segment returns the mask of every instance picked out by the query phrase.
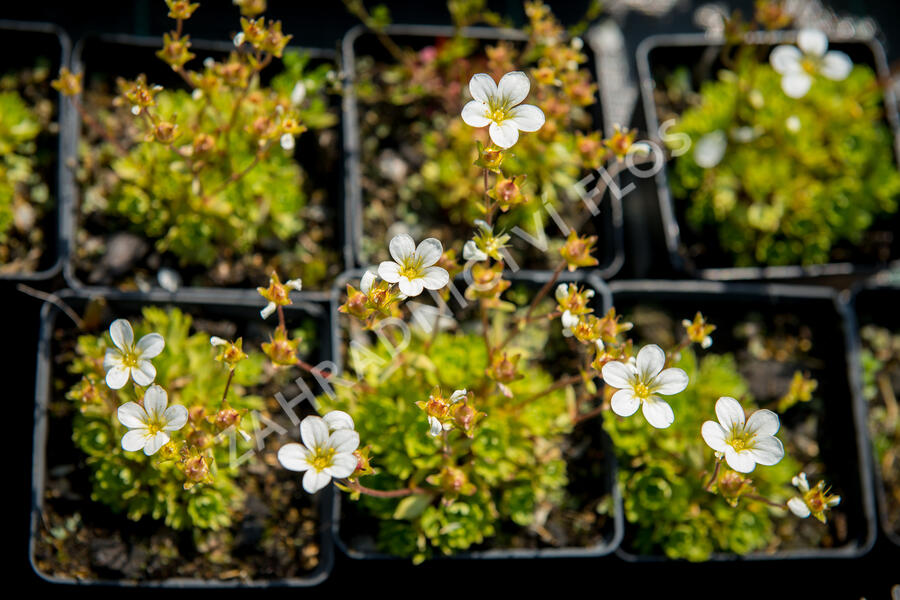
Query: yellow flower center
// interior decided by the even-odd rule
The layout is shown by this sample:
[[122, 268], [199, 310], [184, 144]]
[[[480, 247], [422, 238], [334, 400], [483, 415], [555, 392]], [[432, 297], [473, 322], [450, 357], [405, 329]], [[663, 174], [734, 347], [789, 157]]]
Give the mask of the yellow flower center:
[[324, 449], [320, 448], [316, 448], [311, 456], [306, 460], [316, 471], [320, 472], [326, 468], [331, 466], [335, 452], [335, 448], [330, 448]]
[[633, 392], [635, 397], [646, 400], [650, 395], [651, 391], [648, 386], [641, 382], [636, 382], [633, 387]]
[[756, 437], [756, 434], [750, 434], [745, 431], [741, 425], [733, 425], [731, 433], [728, 442], [736, 452], [746, 449], [751, 449], [754, 445], [753, 441]]
[[137, 367], [138, 363], [138, 354], [131, 350], [121, 353], [123, 366], [132, 368]]
[[413, 279], [422, 277], [422, 259], [412, 255], [404, 260], [399, 270], [399, 275], [407, 277], [409, 279]]
[[818, 61], [811, 57], [806, 57], [801, 60], [801, 66], [804, 71], [808, 74], [813, 75], [816, 73], [818, 65]]
[[510, 110], [507, 102], [502, 99], [489, 99], [488, 106], [486, 113], [486, 117], [490, 120], [498, 124], [510, 118], [511, 118]]

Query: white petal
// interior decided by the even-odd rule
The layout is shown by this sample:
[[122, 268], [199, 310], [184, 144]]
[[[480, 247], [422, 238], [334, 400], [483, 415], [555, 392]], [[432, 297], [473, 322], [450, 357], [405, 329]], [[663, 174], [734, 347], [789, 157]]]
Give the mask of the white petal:
[[118, 350], [113, 348], [109, 348], [105, 350], [103, 368], [107, 371], [116, 366], [122, 366], [122, 353]]
[[505, 74], [501, 79], [498, 85], [498, 92], [504, 103], [508, 106], [514, 106], [522, 102], [527, 97], [530, 90], [530, 82], [526, 74], [520, 71], [514, 71]]
[[132, 429], [123, 435], [121, 442], [122, 448], [127, 451], [132, 452], [140, 450], [144, 448], [150, 437], [148, 429], [139, 428], [137, 429]]
[[446, 286], [449, 282], [449, 273], [443, 267], [429, 267], [425, 269], [421, 280], [425, 288], [431, 290], [439, 290]]
[[310, 416], [303, 419], [300, 426], [301, 439], [306, 447], [311, 450], [324, 447], [328, 444], [330, 435], [328, 426], [322, 418], [317, 416]]
[[633, 392], [629, 389], [621, 389], [612, 395], [611, 403], [611, 407], [614, 413], [620, 416], [625, 417], [633, 415], [641, 405], [640, 400], [634, 396]]
[[557, 286], [555, 293], [555, 297], [558, 303], [561, 302], [567, 298], [569, 294], [569, 289], [567, 284], [562, 283]]
[[808, 28], [800, 31], [797, 36], [797, 46], [805, 53], [820, 57], [824, 55], [828, 46], [828, 40], [826, 35], [820, 30]]
[[118, 407], [117, 412], [117, 418], [122, 425], [130, 429], [143, 428], [147, 425], [147, 413], [137, 402], [128, 402]]
[[781, 441], [777, 437], [768, 436], [757, 439], [748, 451], [756, 462], [762, 465], [770, 466], [778, 463], [784, 456], [785, 452]]
[[354, 430], [354, 423], [352, 417], [344, 411], [334, 410], [324, 415], [323, 419], [326, 423], [331, 431], [335, 431], [341, 429], [345, 429]]
[[778, 431], [780, 424], [778, 416], [770, 410], [766, 409], [761, 409], [753, 413], [749, 418], [746, 425], [746, 430], [748, 433], [755, 434], [759, 436], [772, 436]]
[[715, 406], [715, 411], [719, 422], [726, 431], [730, 431], [737, 425], [742, 427], [745, 422], [744, 412], [740, 404], [736, 399], [727, 396], [719, 398]]
[[789, 45], [780, 45], [773, 49], [769, 58], [771, 64], [774, 70], [780, 74], [784, 74], [802, 69], [801, 64], [802, 54], [797, 47]]
[[470, 240], [464, 244], [462, 256], [463, 255], [463, 260], [470, 261], [480, 262], [488, 259], [488, 255], [486, 253], [479, 249], [474, 241]]
[[689, 378], [686, 372], [679, 368], [669, 368], [662, 371], [653, 381], [653, 392], [664, 395], [670, 395], [679, 393], [685, 389], [689, 382]]
[[110, 389], [117, 390], [122, 388], [128, 381], [131, 369], [120, 365], [116, 365], [107, 372], [105, 380], [107, 385]]
[[802, 518], [806, 518], [810, 516], [811, 512], [805, 502], [800, 497], [794, 497], [787, 501], [787, 506], [795, 516]]
[[160, 385], [152, 385], [146, 390], [143, 401], [143, 405], [150, 422], [159, 422], [162, 418], [167, 406], [167, 393]]
[[421, 262], [421, 267], [429, 267], [435, 264], [441, 257], [443, 250], [441, 242], [435, 238], [427, 238], [418, 244], [415, 251], [415, 255]]
[[470, 80], [469, 85], [469, 91], [473, 98], [479, 102], [488, 103], [490, 99], [497, 96], [498, 87], [491, 76], [485, 73], [475, 74]]
[[666, 356], [662, 348], [655, 344], [651, 344], [643, 347], [638, 353], [636, 367], [641, 379], [646, 382], [660, 374], [665, 364]]
[[360, 289], [364, 294], [368, 294], [372, 287], [375, 281], [376, 277], [375, 273], [367, 270], [361, 279], [360, 284]]
[[461, 116], [464, 122], [469, 125], [475, 127], [483, 127], [489, 125], [491, 121], [487, 117], [487, 104], [476, 100], [471, 100], [462, 108]]
[[737, 452], [730, 446], [728, 446], [725, 451], [725, 459], [730, 468], [738, 472], [745, 473], [749, 473], [753, 471], [755, 467], [755, 461], [751, 454], [746, 450], [742, 450], [741, 452]]
[[137, 344], [137, 349], [142, 358], [149, 359], [156, 357], [162, 352], [165, 346], [164, 338], [159, 333], [151, 333], [142, 337]]
[[522, 105], [514, 107], [511, 111], [511, 118], [515, 123], [518, 129], [522, 131], [531, 132], [539, 130], [545, 124], [545, 116], [541, 109], [533, 105]]
[[334, 449], [338, 453], [351, 453], [358, 448], [360, 439], [359, 435], [356, 431], [348, 429], [339, 429], [331, 434], [328, 443], [330, 447]]
[[698, 166], [707, 169], [715, 167], [721, 162], [727, 148], [727, 138], [725, 134], [722, 130], [716, 130], [702, 136], [698, 141], [694, 149], [693, 156], [694, 160]]
[[392, 261], [384, 261], [379, 264], [378, 270], [378, 274], [381, 279], [390, 283], [397, 283], [400, 279], [399, 270], [400, 272], [400, 265]]
[[184, 406], [178, 405], [173, 405], [165, 410], [163, 417], [166, 424], [163, 428], [166, 431], [176, 431], [181, 429], [187, 423], [188, 417], [188, 411]]
[[156, 374], [156, 370], [152, 363], [148, 360], [140, 360], [137, 364], [137, 366], [131, 369], [131, 375], [135, 383], [141, 386], [146, 386], [154, 382]]
[[799, 98], [805, 96], [812, 84], [812, 79], [805, 71], [798, 71], [784, 74], [781, 81], [781, 86], [785, 94], [792, 98]]
[[109, 331], [113, 344], [121, 350], [125, 351], [130, 350], [133, 344], [134, 336], [130, 322], [125, 319], [116, 319], [111, 325]]
[[701, 428], [701, 434], [705, 442], [714, 450], [718, 452], [725, 452], [728, 446], [725, 440], [727, 432], [717, 423], [713, 421], [705, 421]]
[[267, 319], [272, 314], [276, 311], [277, 305], [273, 302], [269, 302], [260, 312], [262, 319]]
[[214, 347], [220, 346], [224, 346], [229, 344], [229, 342], [223, 338], [216, 336], [211, 336], [209, 342]]
[[649, 398], [643, 401], [642, 408], [642, 412], [649, 424], [656, 428], [662, 429], [670, 426], [674, 421], [674, 413], [669, 404], [663, 400], [651, 395]]
[[356, 469], [358, 462], [357, 457], [351, 453], [339, 453], [333, 457], [331, 465], [322, 471], [334, 478], [343, 478], [351, 476]]
[[809, 491], [809, 486], [807, 477], [804, 471], [792, 478], [792, 485], [798, 488], [801, 492], [805, 493]]
[[282, 466], [288, 470], [300, 472], [310, 469], [311, 467], [307, 460], [309, 452], [304, 446], [298, 443], [293, 442], [284, 445], [277, 451], [277, 457]]
[[412, 237], [407, 234], [400, 234], [391, 239], [389, 243], [389, 250], [391, 255], [395, 262], [402, 264], [415, 253], [416, 246]]
[[144, 448], [145, 455], [150, 456], [156, 453], [164, 445], [169, 442], [170, 438], [167, 433], [160, 431], [147, 439]]
[[424, 290], [424, 280], [421, 278], [409, 279], [405, 276], [401, 276], [398, 285], [401, 292], [407, 296], [411, 297], [418, 296]]
[[849, 56], [842, 52], [838, 51], [830, 51], [825, 55], [820, 71], [824, 76], [832, 80], [839, 81], [844, 79], [849, 75], [853, 68], [853, 63]]
[[450, 404], [454, 404], [465, 398], [467, 395], [467, 389], [458, 389], [453, 392], [449, 399]]
[[514, 146], [518, 139], [518, 128], [513, 120], [507, 120], [499, 125], [493, 121], [490, 125], [489, 132], [492, 141], [498, 146], [502, 148], [508, 148]]
[[327, 486], [331, 480], [331, 476], [323, 471], [319, 472], [314, 469], [309, 469], [305, 474], [303, 478], [303, 487], [307, 492], [312, 494]]
[[604, 382], [611, 387], [619, 389], [631, 388], [631, 382], [635, 374], [634, 368], [625, 363], [615, 361], [606, 363], [602, 368], [602, 374]]
[[[579, 317], [573, 314], [568, 310], [566, 310], [561, 317], [561, 323], [563, 327], [567, 329], [571, 329], [577, 326], [579, 322]], [[612, 364], [611, 362], [606, 364]], [[619, 387], [618, 385], [613, 387]]]
[[436, 417], [432, 416], [428, 416], [429, 431], [428, 434], [433, 437], [440, 436], [443, 430], [443, 427], [441, 423]]

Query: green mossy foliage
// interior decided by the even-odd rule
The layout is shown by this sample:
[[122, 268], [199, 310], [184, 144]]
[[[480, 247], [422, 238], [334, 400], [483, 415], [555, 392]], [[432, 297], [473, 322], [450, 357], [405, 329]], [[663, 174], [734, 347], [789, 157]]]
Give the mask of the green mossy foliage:
[[[546, 389], [555, 380], [534, 361], [522, 370], [527, 376], [509, 384], [515, 399], [504, 397], [484, 374], [488, 364], [483, 338], [476, 333], [445, 333], [438, 334], [426, 353], [423, 340], [414, 336], [397, 367], [382, 379], [387, 370], [386, 352], [375, 352], [384, 362], [369, 359], [364, 367], [358, 367], [365, 389], [357, 393], [354, 388], [336, 387], [336, 398], [319, 397], [323, 411], [339, 409], [352, 414], [363, 445], [371, 446], [376, 473], [364, 479], [365, 486], [377, 489], [399, 489], [413, 484], [430, 491], [400, 500], [363, 496], [359, 502], [380, 521], [379, 543], [383, 551], [421, 561], [435, 553], [449, 554], [470, 548], [497, 534], [502, 523], [511, 521], [521, 526], [532, 524], [537, 503], [561, 504], [567, 482], [566, 465], [559, 448], [572, 425], [568, 413], [569, 390], [557, 390], [532, 403], [521, 401]], [[441, 439], [429, 437], [426, 415], [415, 403], [427, 399], [435, 385], [447, 396], [455, 390], [465, 388], [474, 393], [472, 406], [488, 415], [477, 424], [471, 440], [455, 429], [448, 432], [455, 466], [461, 468], [475, 488], [474, 495], [449, 495], [424, 482], [427, 477], [438, 473], [444, 464]], [[530, 340], [529, 347], [543, 347], [541, 340]]]
[[[625, 419], [611, 414], [604, 421], [604, 427], [612, 439], [618, 456], [626, 519], [637, 528], [631, 551], [643, 554], [664, 553], [667, 557], [699, 561], [707, 560], [714, 551], [742, 554], [766, 548], [776, 537], [773, 509], [762, 503], [742, 498], [737, 507], [732, 507], [722, 496], [704, 490], [714, 466], [714, 451], [706, 445], [699, 432], [706, 420], [716, 421], [715, 404], [720, 396], [730, 396], [739, 400], [748, 414], [757, 408], [748, 397], [748, 386], [738, 372], [732, 355], [706, 355], [700, 360], [688, 349], [674, 366], [685, 369], [690, 379], [687, 389], [679, 394], [665, 397], [675, 413], [675, 422], [666, 430], [655, 430], [639, 414]], [[759, 495], [776, 502], [784, 502], [792, 495], [791, 478], [800, 471], [800, 465], [787, 454], [780, 462], [773, 466], [758, 466], [748, 475]]]
[[[70, 371], [81, 375], [101, 393], [98, 401], [84, 401], [86, 381], [82, 380], [68, 391], [67, 396], [81, 408], [74, 418], [72, 435], [76, 446], [87, 455], [86, 461], [91, 470], [93, 487], [92, 498], [135, 521], [146, 517], [161, 520], [174, 529], [218, 529], [229, 526], [241, 503], [243, 494], [236, 480], [238, 469], [229, 463], [229, 435], [213, 446], [213, 462], [210, 466], [212, 481], [184, 489], [185, 476], [178, 466], [177, 448], [173, 459], [165, 460], [163, 451], [148, 457], [142, 452], [127, 452], [121, 448], [121, 438], [128, 430], [117, 421], [116, 408], [128, 401], [137, 401], [136, 388], [132, 381], [119, 391], [108, 390], [104, 381], [103, 357], [106, 349], [113, 347], [108, 332], [100, 336], [86, 335], [79, 337], [75, 359], [71, 362]], [[177, 309], [164, 310], [157, 307], [145, 307], [142, 320], [133, 323], [136, 340], [150, 332], [162, 334], [166, 344], [164, 351], [152, 361], [157, 370], [155, 382], [168, 392], [168, 406], [179, 404], [191, 410], [201, 406], [207, 415], [214, 415], [219, 409], [228, 374], [227, 369], [214, 360], [216, 352], [210, 345], [208, 335], [201, 332], [190, 333], [192, 318]], [[238, 364], [228, 395], [229, 404], [237, 410], [262, 409], [262, 398], [243, 394], [243, 387], [257, 383], [261, 377], [264, 358], [259, 352], [250, 352], [249, 358]], [[234, 435], [237, 457], [249, 448], [239, 435]], [[172, 438], [182, 439], [192, 426], [190, 422]]]
[[[337, 256], [318, 245], [327, 241], [315, 230], [322, 225], [307, 220], [311, 195], [323, 193], [313, 189], [307, 173], [290, 152], [280, 147], [277, 138], [261, 159], [256, 158], [260, 143], [250, 131], [258, 119], [276, 114], [275, 103], [287, 101], [297, 81], [303, 83], [307, 92], [297, 112], [299, 123], [313, 131], [300, 135], [318, 135], [316, 131], [332, 127], [337, 121], [326, 94], [333, 65], [310, 66], [309, 55], [286, 51], [283, 60], [284, 69], [266, 87], [254, 76], [246, 91], [228, 85], [196, 98], [186, 90], [163, 90], [155, 96], [154, 116], [179, 125], [179, 133], [171, 145], [147, 140], [144, 131], [132, 131], [134, 144], [121, 156], [107, 144], [93, 151], [83, 139], [81, 151], [85, 165], [104, 164], [110, 170], [92, 175], [86, 170], [80, 176], [90, 182], [85, 194], [84, 212], [113, 216], [136, 233], [154, 239], [157, 251], [174, 253], [182, 265], [210, 266], [224, 257], [237, 262], [256, 251], [280, 249], [266, 266], [292, 278], [301, 276], [308, 287], [318, 285], [333, 271]], [[216, 141], [213, 149], [194, 159], [204, 163], [192, 172], [191, 161], [175, 149], [189, 148], [199, 134], [208, 134]], [[119, 118], [126, 123], [136, 118], [123, 109], [103, 116], [108, 124]], [[232, 131], [219, 133], [233, 119]], [[229, 181], [237, 174], [246, 172], [237, 181]], [[231, 117], [237, 103], [237, 115]]]
[[[857, 245], [876, 217], [896, 211], [900, 180], [894, 157], [892, 131], [883, 123], [882, 96], [877, 78], [869, 67], [856, 65], [844, 81], [833, 81], [817, 75], [808, 93], [800, 99], [789, 98], [781, 89], [781, 75], [749, 53], [740, 53], [734, 70], [721, 70], [717, 80], [704, 83], [696, 106], [686, 110], [671, 132], [690, 135], [692, 150], [675, 160], [670, 179], [674, 197], [686, 204], [687, 219], [693, 227], [716, 236], [723, 250], [734, 257], [736, 266], [804, 264], [825, 263], [832, 259], [832, 248], [843, 242]], [[693, 151], [702, 136], [719, 130], [727, 135], [727, 149], [721, 163], [707, 170], [696, 164]], [[794, 132], [788, 123], [800, 125]]]

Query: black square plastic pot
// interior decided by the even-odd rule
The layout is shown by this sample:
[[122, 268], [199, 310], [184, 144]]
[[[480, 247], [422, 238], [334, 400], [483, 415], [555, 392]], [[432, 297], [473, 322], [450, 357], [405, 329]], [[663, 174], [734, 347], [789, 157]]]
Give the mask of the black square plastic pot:
[[[614, 307], [626, 318], [637, 307], [656, 308], [676, 319], [690, 318], [699, 310], [714, 326], [712, 352], [733, 352], [739, 348], [733, 343], [734, 327], [754, 314], [766, 319], [782, 314], [797, 315], [801, 325], [810, 329], [813, 337], [811, 356], [822, 364], [814, 373], [819, 383], [814, 397], [821, 399], [821, 410], [817, 415], [816, 440], [820, 459], [827, 469], [825, 475], [834, 492], [841, 496], [841, 503], [833, 510], [840, 510], [846, 519], [845, 543], [829, 548], [793, 548], [770, 552], [757, 551], [742, 556], [728, 553], [714, 553], [709, 560], [767, 560], [833, 558], [858, 558], [870, 550], [876, 538], [876, 520], [868, 437], [866, 431], [865, 410], [855, 366], [857, 351], [851, 313], [848, 304], [830, 288], [781, 284], [762, 284], [727, 282], [636, 280], [611, 283]], [[635, 525], [626, 522], [625, 540], [616, 554], [629, 561], [668, 561], [663, 554], [639, 555], [629, 550], [630, 540], [634, 537]], [[781, 429], [793, 426], [789, 412], [782, 416]], [[710, 420], [716, 415], [710, 409]], [[796, 518], [787, 511], [788, 518]]]
[[[162, 47], [162, 38], [117, 34], [104, 34], [81, 38], [73, 50], [72, 71], [84, 73], [84, 83], [86, 90], [95, 77], [114, 87], [117, 77], [134, 78], [143, 73], [147, 75], [148, 84], [159, 84], [169, 89], [185, 89], [186, 83], [154, 53]], [[307, 133], [297, 137], [294, 157], [309, 177], [321, 182], [321, 186], [329, 195], [327, 219], [333, 231], [333, 239], [327, 245], [333, 249], [338, 261], [343, 257], [340, 201], [341, 185], [340, 157], [341, 145], [339, 126], [335, 125], [333, 129], [335, 137], [335, 152], [333, 157], [319, 147], [314, 133]], [[69, 242], [69, 254], [64, 269], [65, 278], [71, 288], [81, 290], [99, 289], [119, 284], [115, 281], [92, 281], [91, 272], [79, 266], [76, 257], [80, 231], [83, 225], [82, 203], [84, 191], [76, 181], [73, 200], [67, 210], [67, 238]], [[235, 50], [233, 43], [225, 41], [192, 40], [191, 49], [197, 56], [187, 66], [196, 65], [208, 56], [221, 60]], [[194, 275], [202, 275], [208, 268], [200, 266], [179, 266], [177, 259], [170, 261], [164, 258], [160, 267], [166, 266], [185, 276], [177, 289], [207, 292], [238, 287], [193, 286], [188, 279]], [[78, 147], [82, 139], [83, 122], [77, 111], [71, 110], [72, 117], [67, 124], [68, 134], [72, 141], [67, 150], [67, 160], [77, 165], [80, 159]], [[337, 52], [328, 49], [287, 46], [288, 51], [295, 50], [309, 55], [313, 65], [326, 62], [337, 65]], [[153, 240], [145, 239], [146, 249], [140, 254], [141, 258], [153, 252]], [[277, 72], [277, 66], [269, 66], [262, 74], [263, 81]], [[115, 266], [112, 279], [120, 279], [128, 273]], [[157, 279], [146, 282], [152, 289], [163, 289]], [[253, 288], [253, 284], [266, 285], [260, 281], [244, 284], [243, 288]], [[294, 241], [282, 241], [285, 245], [298, 242]], [[337, 97], [333, 109], [337, 114]], [[321, 299], [325, 299], [328, 293], [321, 293]], [[270, 194], [277, 194], [279, 190], [271, 190]], [[315, 289], [305, 283], [305, 289]]]
[[[360, 268], [368, 267], [375, 257], [367, 255], [362, 242], [369, 230], [364, 222], [365, 207], [367, 203], [362, 183], [363, 177], [362, 160], [363, 144], [360, 121], [364, 112], [357, 98], [356, 89], [358, 56], [370, 56], [379, 61], [393, 61], [373, 32], [360, 25], [346, 32], [342, 44], [342, 62], [345, 79], [343, 104], [345, 235], [347, 241], [345, 263]], [[621, 197], [612, 194], [592, 199], [599, 210], [578, 233], [597, 235], [599, 239], [595, 256], [599, 262], [597, 273], [603, 279], [610, 279], [620, 270], [624, 261], [623, 211]], [[434, 44], [436, 40], [453, 37], [456, 29], [446, 26], [418, 25], [391, 25], [384, 28], [384, 32], [402, 47], [421, 48]], [[459, 30], [464, 37], [473, 39], [484, 45], [500, 41], [523, 43], [528, 37], [519, 30], [482, 27], [469, 27]], [[602, 131], [603, 121], [599, 100], [591, 108], [594, 129]], [[548, 213], [543, 220], [549, 236], [561, 235]], [[594, 82], [599, 81], [598, 62], [589, 51], [588, 67], [594, 75]], [[600, 180], [596, 173], [585, 173], [595, 178], [584, 182], [589, 195]], [[582, 204], [577, 192], [573, 189], [571, 197], [564, 201]], [[512, 247], [521, 247], [522, 241], [513, 237]], [[532, 263], [520, 267], [535, 267]], [[581, 210], [588, 211], [587, 206], [581, 206]], [[388, 240], [383, 240], [385, 248]]]
[[[55, 106], [55, 119], [59, 128], [53, 141], [39, 142], [39, 150], [52, 154], [53, 160], [48, 172], [51, 178], [46, 183], [49, 191], [51, 206], [44, 217], [34, 225], [44, 231], [44, 248], [35, 271], [0, 273], [0, 280], [38, 281], [51, 279], [61, 270], [67, 245], [64, 222], [66, 210], [73, 193], [73, 178], [63, 159], [64, 149], [69, 142], [65, 125], [70, 118], [71, 107], [60, 94], [54, 91], [51, 99]], [[49, 79], [55, 79], [61, 66], [67, 66], [70, 59], [71, 43], [67, 34], [55, 24], [0, 20], [0, 51], [3, 57], [0, 67], [0, 74], [24, 68], [33, 68], [38, 57], [49, 60]]]
[[[220, 588], [307, 587], [319, 584], [327, 578], [333, 566], [334, 552], [330, 530], [332, 518], [333, 488], [329, 486], [310, 499], [317, 517], [315, 537], [319, 549], [318, 562], [315, 568], [299, 577], [243, 581], [238, 579], [206, 579], [182, 577], [163, 579], [137, 579], [109, 576], [92, 580], [72, 578], [42, 571], [38, 565], [37, 553], [40, 535], [46, 534], [43, 514], [49, 479], [69, 476], [67, 472], [54, 469], [61, 460], [79, 462], [70, 453], [80, 453], [71, 440], [72, 430], [63, 423], [56, 422], [50, 408], [55, 395], [62, 393], [52, 385], [61, 368], [54, 360], [55, 330], [67, 317], [55, 305], [48, 303], [41, 310], [41, 326], [38, 344], [32, 468], [32, 505], [30, 519], [29, 558], [36, 575], [51, 583], [134, 587], [187, 588]], [[257, 294], [232, 290], [219, 291], [204, 298], [175, 298], [165, 293], [149, 293], [140, 298], [112, 290], [100, 294], [96, 290], [90, 292], [64, 291], [58, 296], [61, 301], [79, 313], [94, 299], [103, 298], [111, 318], [136, 316], [144, 306], [176, 307], [196, 318], [230, 320], [242, 332], [261, 324], [260, 309], [264, 302]], [[303, 319], [316, 320], [318, 345], [310, 361], [329, 356], [331, 339], [327, 304], [301, 300], [284, 309], [288, 326]], [[77, 512], [105, 508], [85, 495], [78, 499]], [[294, 428], [290, 428], [292, 438], [297, 437]], [[127, 520], [121, 527], [128, 527], [133, 523]], [[109, 571], [102, 568], [96, 568], [101, 574]], [[304, 407], [294, 409], [300, 414]], [[112, 519], [112, 510], [106, 509]]]
[[[653, 179], [646, 179], [647, 192], [655, 194], [661, 221], [664, 245], [672, 267], [676, 270], [702, 279], [721, 280], [769, 280], [837, 276], [855, 276], [873, 272], [884, 266], [874, 257], [854, 257], [845, 262], [805, 265], [735, 267], [727, 254], [717, 251], [691, 252], [698, 243], [709, 242], [692, 229], [685, 219], [685, 201], [674, 200], [668, 181], [667, 167], [664, 163]], [[723, 42], [709, 39], [702, 34], [651, 35], [638, 46], [636, 59], [640, 85], [641, 103], [647, 134], [660, 148], [665, 148], [659, 133], [660, 124], [654, 92], [658, 84], [655, 75], [660, 67], [669, 68], [704, 65], [714, 74]], [[855, 63], [870, 66], [880, 81], [889, 81], [889, 72], [883, 46], [875, 39], [831, 39], [828, 48], [845, 52]], [[900, 121], [894, 89], [887, 85], [883, 89], [883, 105], [885, 122], [894, 136], [894, 161], [900, 166]], [[900, 212], [874, 220], [872, 227], [891, 235], [889, 262], [893, 263], [900, 259]], [[797, 32], [777, 31], [750, 33], [745, 40], [749, 44], [766, 47], [782, 44], [794, 44]], [[715, 248], [718, 242], [712, 239]]]
[[[515, 548], [491, 547], [491, 541], [486, 541], [483, 548], [466, 551], [459, 551], [447, 556], [436, 553], [431, 560], [570, 558], [600, 557], [610, 554], [618, 547], [624, 533], [624, 519], [620, 491], [616, 484], [618, 467], [610, 440], [604, 431], [598, 418], [585, 422], [591, 436], [601, 446], [592, 448], [602, 454], [602, 476], [594, 484], [600, 491], [598, 498], [608, 493], [611, 500], [611, 511], [602, 527], [602, 531], [597, 542], [590, 546]], [[336, 544], [345, 554], [354, 559], [410, 560], [379, 551], [372, 532], [377, 528], [377, 520], [349, 502], [342, 502], [341, 493], [335, 493], [334, 500], [333, 536]], [[345, 273], [338, 278], [331, 306], [332, 321], [335, 325], [331, 347], [336, 351], [331, 358], [339, 370], [343, 369], [345, 355], [339, 319], [351, 317], [338, 312], [347, 283], [357, 288], [364, 269]], [[595, 291], [593, 307], [597, 313], [606, 311], [610, 306], [610, 295], [608, 286], [596, 276], [564, 273], [559, 278], [559, 283], [575, 283]], [[536, 291], [551, 279], [552, 273], [541, 271], [522, 271], [512, 273], [506, 272], [503, 277], [514, 284], [524, 284]], [[451, 282], [461, 294], [468, 285], [463, 274]], [[458, 306], [452, 292], [448, 306], [452, 310]], [[552, 297], [552, 288], [547, 297]], [[360, 527], [355, 531], [354, 524]]]
[[[894, 333], [900, 331], [900, 315], [893, 309], [900, 301], [900, 288], [895, 280], [893, 286], [888, 282], [881, 284], [876, 280], [854, 290], [852, 300], [856, 326], [861, 328], [869, 324], [885, 328]], [[896, 524], [892, 527], [888, 517], [888, 493], [881, 468], [873, 448], [873, 457], [875, 484], [875, 492], [878, 503], [880, 524], [885, 537], [895, 545], [900, 546], [900, 532], [897, 528], [900, 524]], [[863, 368], [858, 351], [856, 355], [860, 381], [864, 381], [863, 376]], [[857, 337], [856, 343], [861, 343]]]

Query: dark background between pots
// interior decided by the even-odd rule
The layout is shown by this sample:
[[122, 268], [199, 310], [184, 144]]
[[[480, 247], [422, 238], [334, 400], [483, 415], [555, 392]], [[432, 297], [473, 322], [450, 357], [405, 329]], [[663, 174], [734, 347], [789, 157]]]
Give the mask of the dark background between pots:
[[[182, 592], [186, 594], [297, 596], [316, 598], [389, 594], [393, 597], [479, 597], [501, 593], [527, 597], [542, 593], [599, 597], [626, 595], [639, 598], [664, 594], [668, 597], [746, 597], [889, 598], [891, 585], [900, 583], [900, 548], [880, 536], [873, 550], [863, 558], [851, 561], [831, 560], [770, 562], [628, 564], [613, 556], [599, 559], [437, 562], [415, 567], [402, 561], [353, 561], [339, 554], [331, 577], [321, 587], [298, 590], [202, 590]], [[6, 525], [8, 559], [3, 570], [7, 594], [25, 589], [49, 593], [85, 593], [94, 598], [123, 597], [135, 598], [180, 592], [148, 589], [50, 587], [33, 573], [27, 559], [28, 519], [30, 503], [31, 440], [35, 361], [40, 302], [17, 292], [13, 282], [1, 282], [0, 287], [2, 367], [5, 455], [3, 479], [15, 502]], [[162, 0], [113, 1], [67, 0], [1, 0], [0, 18], [54, 22], [64, 28], [75, 42], [87, 33], [123, 33], [160, 35], [171, 26]], [[338, 1], [270, 0], [267, 16], [283, 20], [285, 32], [294, 34], [298, 44], [336, 49], [344, 33], [357, 22]], [[649, 34], [697, 31], [692, 17], [696, 2], [683, 0], [666, 16], [658, 19], [629, 12], [620, 22], [632, 62], [637, 44]], [[826, 3], [838, 12], [871, 16], [881, 27], [889, 63], [900, 57], [900, 14], [896, 0], [835, 0]], [[190, 22], [187, 32], [197, 38], [221, 39], [237, 29], [238, 10], [227, 0], [206, 0]], [[447, 24], [450, 20], [442, 1], [404, 0], [388, 2], [395, 23]], [[583, 13], [586, 1], [552, 1], [548, 1], [562, 21], [571, 23]], [[520, 0], [489, 1], [490, 6], [522, 23], [525, 19]], [[753, 0], [722, 2], [751, 14]], [[61, 288], [60, 279], [36, 286], [47, 290]]]

